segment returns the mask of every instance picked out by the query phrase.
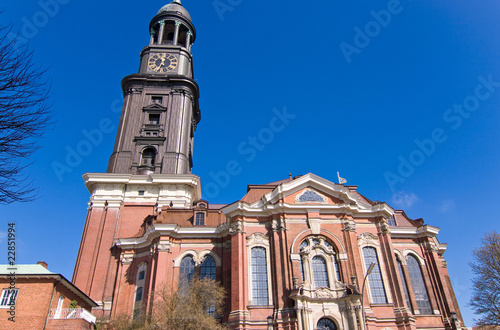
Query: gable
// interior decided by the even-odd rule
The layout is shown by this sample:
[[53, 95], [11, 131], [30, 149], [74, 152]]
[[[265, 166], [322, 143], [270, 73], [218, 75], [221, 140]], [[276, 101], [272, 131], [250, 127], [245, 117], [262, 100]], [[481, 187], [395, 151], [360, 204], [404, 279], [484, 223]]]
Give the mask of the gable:
[[[380, 216], [389, 217], [395, 212], [387, 203], [375, 202], [371, 202], [355, 191], [357, 188], [334, 183], [311, 173], [308, 173], [289, 182], [279, 184], [270, 191], [263, 194], [261, 190], [259, 194], [251, 194], [251, 188], [247, 196], [252, 195], [252, 199], [246, 198], [225, 207], [221, 210], [228, 216], [232, 216], [238, 214], [246, 214], [263, 212], [270, 213], [290, 212], [291, 213], [307, 213], [312, 208], [322, 213], [340, 213], [355, 216]], [[262, 196], [257, 200], [258, 196]]]

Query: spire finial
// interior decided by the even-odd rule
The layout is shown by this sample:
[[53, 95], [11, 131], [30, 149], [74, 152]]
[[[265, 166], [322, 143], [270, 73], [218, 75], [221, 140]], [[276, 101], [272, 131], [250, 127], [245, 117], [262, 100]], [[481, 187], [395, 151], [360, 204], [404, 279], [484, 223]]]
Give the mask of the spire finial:
[[182, 5], [181, 2], [181, 0], [173, 0], [172, 3], [176, 3]]

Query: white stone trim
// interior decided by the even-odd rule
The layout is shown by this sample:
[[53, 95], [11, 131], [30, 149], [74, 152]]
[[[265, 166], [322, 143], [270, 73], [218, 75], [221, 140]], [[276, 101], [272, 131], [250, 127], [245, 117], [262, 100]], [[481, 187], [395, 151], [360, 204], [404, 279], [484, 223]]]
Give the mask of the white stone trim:
[[336, 184], [313, 174], [309, 173], [288, 183], [278, 185], [274, 190], [262, 197], [259, 201], [249, 204], [240, 200], [221, 209], [226, 216], [232, 217], [236, 215], [252, 215], [265, 213], [268, 216], [285, 212], [294, 213], [307, 213], [311, 205], [310, 203], [298, 204], [292, 204], [280, 202], [285, 197], [305, 189], [313, 189], [317, 192], [337, 198], [344, 202], [340, 204], [315, 204], [313, 208], [320, 209], [322, 214], [331, 213], [343, 213], [357, 217], [378, 217], [376, 216], [390, 217], [395, 211], [385, 203], [372, 205], [364, 201], [348, 187]]
[[[103, 207], [106, 205], [111, 205], [111, 207], [118, 207], [125, 202], [136, 202], [157, 204], [160, 211], [164, 207], [170, 207], [171, 204], [173, 208], [187, 209], [191, 207], [193, 202], [201, 199], [201, 190], [199, 177], [189, 174], [181, 175], [159, 174], [141, 175], [106, 173], [88, 173], [83, 176], [88, 190], [92, 194], [90, 201], [93, 207]], [[144, 190], [144, 196], [139, 196], [138, 190]]]
[[[392, 295], [389, 289], [388, 283], [390, 283], [387, 275], [385, 271], [385, 265], [384, 260], [382, 257], [380, 246], [377, 242], [367, 242], [359, 241], [359, 247], [363, 270], [363, 278], [365, 275], [367, 270], [363, 248], [366, 247], [370, 247], [375, 248], [376, 252], [383, 283], [388, 305], [389, 304], [393, 303]], [[373, 302], [370, 285], [369, 284], [369, 280], [367, 277], [366, 287], [366, 291], [368, 295], [370, 303], [374, 303]], [[369, 234], [376, 237], [375, 235], [368, 233]], [[364, 233], [359, 236], [364, 234]]]
[[[299, 255], [301, 256], [304, 275], [304, 286], [309, 289], [319, 289], [315, 287], [313, 268], [312, 265], [312, 261], [314, 257], [319, 256], [325, 260], [326, 267], [329, 286], [328, 288], [333, 290], [338, 287], [337, 283], [339, 282], [336, 277], [337, 270], [340, 274], [340, 269], [336, 269], [335, 265], [339, 263], [335, 261], [336, 253], [334, 249], [327, 247], [324, 243], [324, 236], [311, 236], [304, 239], [308, 241], [308, 246]], [[313, 240], [319, 240], [319, 244], [313, 245]]]
[[216, 267], [221, 267], [222, 263], [222, 260], [214, 251], [210, 250], [203, 250], [198, 252], [199, 260], [200, 260], [200, 264], [204, 262], [203, 261], [207, 255], [210, 255], [214, 260], [216, 264]]
[[407, 249], [403, 251], [403, 254], [405, 262], [406, 263], [408, 259], [409, 255], [411, 255], [415, 257], [419, 263], [421, 267], [425, 267], [426, 263], [425, 264], [425, 259], [422, 257], [415, 251], [411, 249]]
[[[332, 241], [334, 241], [334, 245], [338, 248], [339, 254], [347, 256], [347, 254], [344, 246], [339, 238], [331, 232], [323, 228], [319, 234], [320, 235], [322, 235], [328, 238], [333, 238]], [[295, 254], [296, 248], [297, 250], [296, 245], [298, 242], [299, 237], [301, 237], [304, 233], [312, 231], [310, 230], [311, 229], [306, 229], [301, 232], [295, 236], [290, 247], [290, 255]], [[326, 233], [331, 236], [329, 237], [321, 233], [322, 232]], [[304, 240], [304, 239], [305, 238], [301, 239], [300, 243]]]
[[402, 265], [406, 265], [406, 259], [401, 251], [400, 251], [396, 249], [395, 248], [394, 253], [396, 257], [396, 259], [400, 261]]
[[184, 251], [176, 257], [173, 261], [174, 263], [174, 267], [178, 268], [179, 267], [181, 262], [184, 257], [190, 255], [192, 256], [194, 261], [195, 261], [195, 267], [196, 265], [197, 260], [199, 260], [197, 251], [193, 250], [187, 250], [185, 251]]
[[423, 225], [425, 226], [411, 228], [407, 227], [391, 227], [391, 238], [411, 238], [430, 237], [434, 237], [438, 234], [440, 229], [436, 227], [428, 225]]
[[268, 294], [268, 305], [273, 305], [272, 285], [271, 270], [271, 266], [270, 249], [269, 238], [265, 234], [261, 233], [254, 233], [247, 237], [247, 249], [248, 281], [248, 289], [249, 305], [253, 305], [253, 294], [252, 267], [252, 248], [261, 247], [265, 249], [266, 253], [267, 274]]

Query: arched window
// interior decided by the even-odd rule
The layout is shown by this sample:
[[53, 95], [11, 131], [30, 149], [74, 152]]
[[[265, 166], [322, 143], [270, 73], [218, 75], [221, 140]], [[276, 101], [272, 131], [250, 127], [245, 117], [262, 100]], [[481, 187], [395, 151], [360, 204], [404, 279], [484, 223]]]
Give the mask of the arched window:
[[418, 309], [421, 314], [433, 314], [428, 295], [423, 278], [422, 272], [418, 260], [414, 256], [410, 255], [408, 258], [407, 263], [409, 274], [415, 297]]
[[309, 236], [302, 241], [299, 246], [300, 266], [301, 278], [306, 286], [319, 288], [320, 287], [325, 287], [336, 286], [336, 282], [341, 280], [340, 266], [338, 260], [339, 255], [334, 245], [324, 236]]
[[143, 150], [142, 155], [141, 165], [144, 166], [154, 166], [155, 162], [156, 152], [154, 148], [147, 148]]
[[187, 281], [188, 282], [192, 280], [194, 276], [195, 270], [195, 265], [194, 260], [192, 255], [187, 255], [189, 256], [186, 256], [181, 260], [179, 278], [179, 285], [183, 285], [183, 281]]
[[329, 287], [328, 273], [325, 260], [322, 257], [316, 256], [312, 259], [312, 267], [313, 271], [314, 283], [316, 288], [323, 287]]
[[402, 265], [399, 259], [396, 257], [398, 267], [402, 283], [406, 301], [408, 308], [412, 309], [411, 301], [409, 297], [409, 292], [406, 281], [405, 279], [403, 270]]
[[210, 279], [215, 280], [216, 278], [216, 265], [215, 261], [213, 257], [209, 255], [207, 255], [201, 265], [200, 270], [200, 278], [203, 279], [207, 278]]
[[373, 303], [387, 303], [387, 300], [381, 272], [377, 255], [376, 249], [372, 247], [364, 247], [363, 252], [365, 263], [366, 270], [370, 267], [371, 263], [376, 263], [371, 273], [368, 278], [372, 300]]
[[319, 320], [317, 324], [317, 330], [336, 330], [337, 328], [336, 324], [331, 320], [327, 318], [323, 318]]
[[268, 305], [269, 302], [268, 287], [267, 262], [266, 257], [266, 249], [262, 247], [255, 247], [251, 249], [252, 276], [252, 299], [254, 305]]

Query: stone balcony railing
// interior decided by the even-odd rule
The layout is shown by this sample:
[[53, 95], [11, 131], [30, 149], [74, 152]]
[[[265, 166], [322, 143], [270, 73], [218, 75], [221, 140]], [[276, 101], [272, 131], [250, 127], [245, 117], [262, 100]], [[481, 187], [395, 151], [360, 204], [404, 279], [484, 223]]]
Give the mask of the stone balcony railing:
[[82, 319], [92, 324], [96, 322], [96, 317], [86, 310], [82, 308], [67, 308], [65, 309], [51, 309], [49, 317], [50, 320], [71, 319]]

